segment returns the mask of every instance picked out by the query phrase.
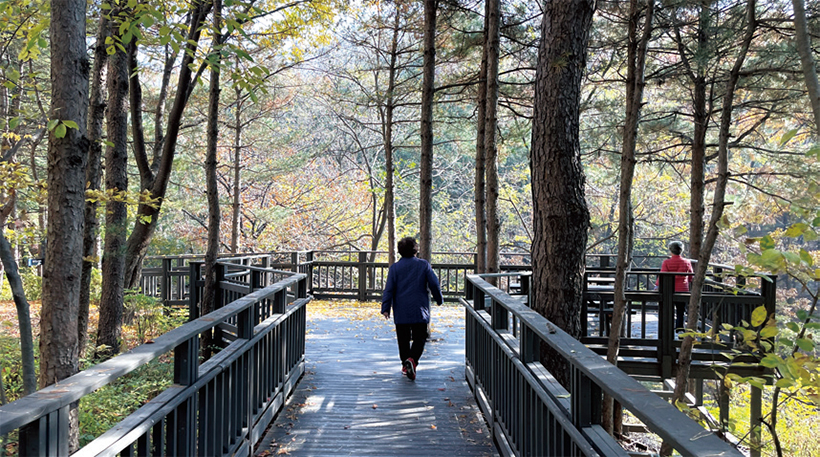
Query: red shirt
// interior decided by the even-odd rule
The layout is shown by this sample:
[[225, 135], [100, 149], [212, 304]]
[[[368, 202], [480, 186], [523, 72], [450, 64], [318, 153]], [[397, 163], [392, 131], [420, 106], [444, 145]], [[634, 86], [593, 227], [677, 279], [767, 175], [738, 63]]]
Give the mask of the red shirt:
[[[683, 258], [679, 255], [673, 255], [668, 259], [664, 260], [660, 272], [667, 272], [693, 273], [693, 269], [690, 260]], [[691, 276], [687, 275], [677, 275], [675, 278], [675, 292], [688, 292], [690, 287], [690, 282]], [[659, 283], [659, 277], [656, 283], [656, 287]]]

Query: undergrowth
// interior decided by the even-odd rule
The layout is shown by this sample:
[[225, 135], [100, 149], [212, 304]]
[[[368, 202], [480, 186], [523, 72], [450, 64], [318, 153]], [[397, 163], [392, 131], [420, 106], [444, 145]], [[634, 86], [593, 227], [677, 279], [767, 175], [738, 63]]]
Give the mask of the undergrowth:
[[[817, 430], [820, 430], [820, 406], [800, 398], [795, 398], [786, 401], [778, 409], [778, 416], [776, 430], [784, 455], [791, 456], [820, 456], [820, 440], [816, 439]], [[737, 385], [732, 389], [730, 399], [730, 409], [729, 432], [739, 438], [743, 438], [746, 445], [749, 441], [748, 435], [750, 428], [750, 389], [748, 385]], [[761, 434], [761, 456], [776, 456], [773, 438], [767, 427], [763, 426]], [[773, 386], [766, 386], [762, 393], [763, 414], [767, 416], [767, 408], [771, 408]], [[708, 403], [705, 405], [713, 417], [719, 417], [719, 411], [717, 405]], [[785, 393], [781, 391], [780, 401], [784, 401]]]
[[173, 378], [173, 361], [169, 358], [165, 359], [161, 358], [153, 361], [106, 386], [82, 398], [80, 405], [79, 419], [80, 425], [80, 446], [84, 446], [128, 416], [172, 384]]
[[[80, 445], [84, 446], [119, 422], [167, 388], [173, 381], [173, 354], [167, 354], [147, 364], [82, 398], [79, 411]], [[157, 337], [186, 322], [186, 314], [184, 310], [167, 309], [156, 299], [129, 292], [125, 301], [126, 311], [130, 316], [130, 323], [123, 326], [121, 349], [127, 350]], [[4, 311], [4, 320], [0, 321], [0, 367], [5, 395], [8, 402], [18, 399], [23, 393], [20, 347], [14, 305], [11, 301], [0, 301], [0, 306]], [[89, 323], [89, 342], [86, 352], [80, 360], [82, 370], [95, 364], [93, 339], [96, 331], [96, 305], [92, 303], [92, 316]], [[16, 437], [13, 433], [4, 444], [7, 456], [16, 453]], [[35, 365], [37, 364], [39, 351], [38, 329], [34, 328]], [[39, 311], [39, 302], [31, 305]]]

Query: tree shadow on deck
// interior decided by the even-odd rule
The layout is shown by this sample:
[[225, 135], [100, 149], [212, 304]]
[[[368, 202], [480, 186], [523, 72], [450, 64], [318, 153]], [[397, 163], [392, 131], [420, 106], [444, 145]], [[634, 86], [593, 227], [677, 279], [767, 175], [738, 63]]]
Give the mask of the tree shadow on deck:
[[276, 419], [257, 450], [255, 455], [416, 455], [491, 456], [497, 453], [464, 377], [464, 311], [458, 306], [433, 307], [433, 333], [420, 362], [416, 382], [402, 376], [392, 321], [386, 321], [380, 316], [377, 304], [355, 304], [347, 302], [314, 302], [309, 305], [306, 358], [307, 371], [282, 413]]

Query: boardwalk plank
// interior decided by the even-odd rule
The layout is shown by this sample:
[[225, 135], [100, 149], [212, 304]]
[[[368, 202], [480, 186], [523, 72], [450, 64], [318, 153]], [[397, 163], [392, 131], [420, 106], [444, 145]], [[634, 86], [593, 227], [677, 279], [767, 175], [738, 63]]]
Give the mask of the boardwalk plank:
[[335, 314], [330, 316], [324, 304], [308, 305], [307, 371], [282, 413], [276, 419], [257, 450], [256, 455], [324, 456], [341, 455], [497, 456], [486, 426], [464, 378], [464, 333], [463, 310], [456, 306], [436, 307], [433, 313], [434, 324], [433, 341], [428, 343], [418, 369], [418, 378], [414, 382], [402, 377], [392, 322], [382, 319], [375, 306], [356, 306], [337, 301]]

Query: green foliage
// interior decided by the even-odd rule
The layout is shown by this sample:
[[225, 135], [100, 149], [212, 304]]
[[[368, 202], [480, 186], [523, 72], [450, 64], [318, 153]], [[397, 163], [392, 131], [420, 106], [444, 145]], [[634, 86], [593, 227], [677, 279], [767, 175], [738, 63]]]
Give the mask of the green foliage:
[[[13, 401], [23, 396], [24, 388], [22, 375], [20, 339], [16, 336], [7, 336], [17, 334], [17, 322], [5, 321], [0, 322], [2, 336], [0, 336], [0, 370], [2, 374], [6, 397], [9, 402]], [[39, 359], [38, 355], [39, 351], [38, 345], [35, 343], [34, 347], [35, 355], [35, 373], [39, 368], [38, 363]]]
[[0, 288], [0, 301], [12, 300], [13, 299], [11, 290], [7, 279], [4, 273], [0, 273]]
[[[778, 437], [785, 456], [813, 456], [820, 455], [820, 441], [806, 438], [814, 436], [820, 420], [817, 413], [817, 406], [794, 398], [789, 398], [784, 401], [781, 394], [781, 401], [778, 410], [778, 424], [777, 429]], [[740, 385], [730, 392], [731, 414], [727, 430], [736, 437], [744, 437], [749, 434], [751, 420], [750, 413], [750, 389], [745, 385]], [[767, 427], [763, 426], [762, 431], [761, 442], [762, 446], [761, 453], [765, 456], [775, 456], [775, 450], [772, 436]], [[774, 387], [767, 386], [762, 391], [763, 404], [770, 403], [773, 399]], [[704, 405], [713, 417], [718, 417], [719, 409], [716, 404], [708, 403]]]
[[[19, 270], [22, 282], [23, 282], [23, 289], [27, 300], [32, 301], [40, 300], [42, 295], [42, 277], [39, 276], [33, 268], [20, 268]], [[10, 290], [9, 292], [8, 298], [3, 298], [6, 296], [0, 296], [0, 299], [6, 299], [11, 300], [12, 298]]]
[[20, 270], [23, 284], [24, 293], [26, 294], [26, 298], [31, 301], [40, 300], [42, 296], [42, 277], [37, 274], [32, 268], [24, 268]]
[[105, 432], [172, 384], [173, 376], [173, 364], [161, 359], [153, 361], [129, 374], [85, 397], [81, 400], [79, 417], [80, 427], [80, 445], [84, 446], [98, 436]]
[[184, 310], [167, 309], [159, 299], [144, 295], [134, 290], [127, 290], [124, 297], [124, 304], [126, 319], [135, 330], [139, 344], [145, 343], [149, 339], [155, 336], [160, 335], [184, 323], [186, 319]]

